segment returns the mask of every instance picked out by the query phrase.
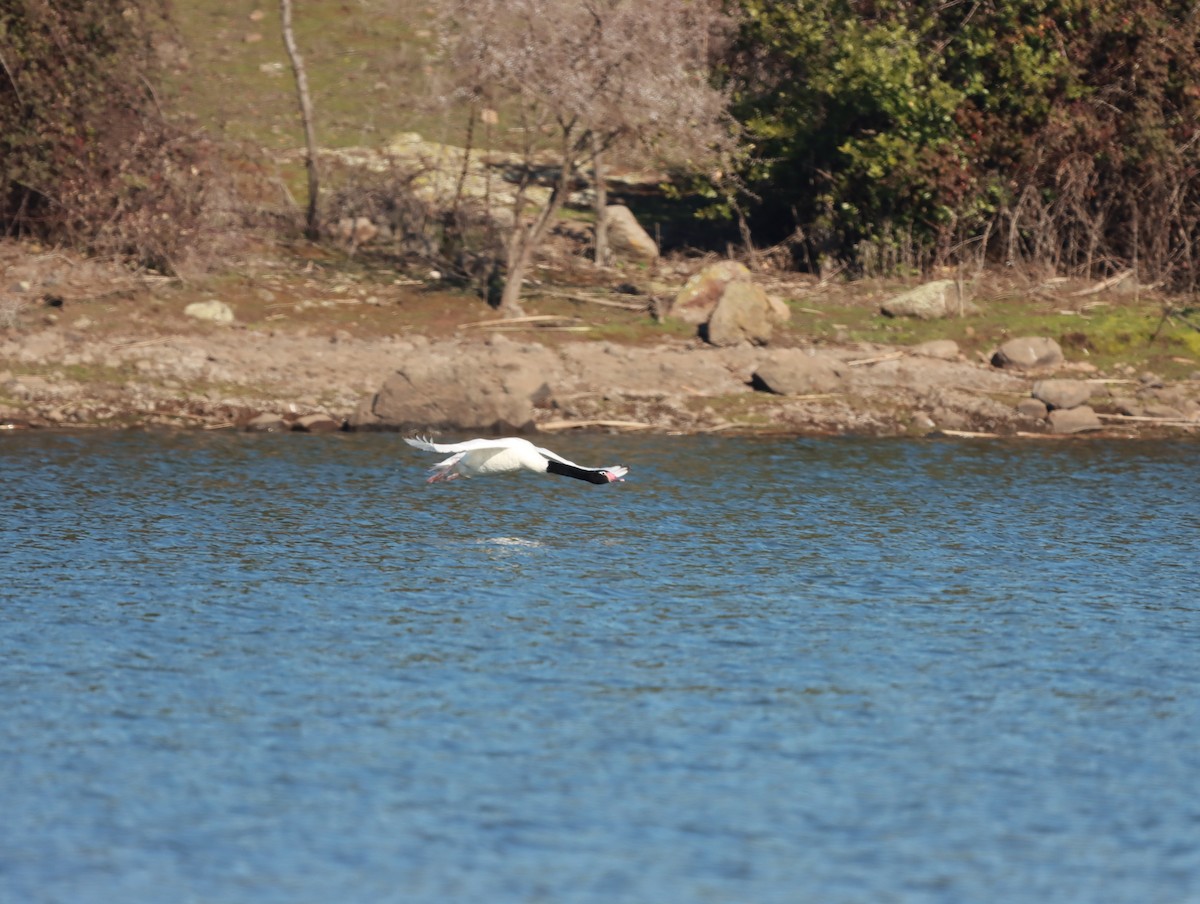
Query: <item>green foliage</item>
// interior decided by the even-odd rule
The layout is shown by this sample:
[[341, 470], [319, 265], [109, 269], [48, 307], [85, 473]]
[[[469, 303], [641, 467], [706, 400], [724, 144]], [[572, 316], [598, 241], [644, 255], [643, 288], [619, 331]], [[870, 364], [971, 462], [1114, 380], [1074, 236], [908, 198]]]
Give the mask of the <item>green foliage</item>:
[[810, 260], [831, 256], [857, 263], [855, 250], [897, 233], [913, 237], [922, 266], [944, 263], [963, 239], [987, 234], [995, 256], [1020, 257], [1081, 273], [1137, 264], [1144, 275], [1191, 287], [1197, 281], [1200, 198], [1192, 175], [1200, 163], [1200, 16], [1184, 0], [1025, 0], [943, 3], [936, 0], [741, 0], [744, 16], [738, 52], [730, 64], [740, 115], [755, 145], [756, 161], [743, 175], [762, 202], [756, 219], [784, 235], [798, 228]]
[[876, 17], [869, 19], [844, 0], [804, 0], [790, 5], [747, 0], [743, 45], [746, 79], [739, 109], [759, 150], [760, 167], [749, 175], [751, 182], [770, 183], [772, 197], [795, 211], [805, 232], [816, 240], [818, 254], [851, 247], [862, 241], [879, 239], [883, 231], [915, 223], [935, 234], [955, 218], [948, 206], [961, 191], [964, 156], [954, 116], [964, 100], [964, 91], [943, 77], [940, 57], [931, 54], [927, 24], [900, 14], [905, 3], [876, 4]]

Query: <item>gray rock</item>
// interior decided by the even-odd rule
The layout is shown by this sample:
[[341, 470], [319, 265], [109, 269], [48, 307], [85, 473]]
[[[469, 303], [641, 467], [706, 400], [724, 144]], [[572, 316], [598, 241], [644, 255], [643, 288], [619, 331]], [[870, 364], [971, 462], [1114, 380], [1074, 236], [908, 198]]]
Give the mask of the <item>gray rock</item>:
[[1162, 388], [1164, 385], [1162, 378], [1150, 371], [1146, 371], [1139, 376], [1139, 381], [1143, 387], [1154, 388]]
[[233, 310], [229, 305], [216, 299], [191, 303], [186, 306], [183, 313], [187, 316], [200, 320], [224, 324], [231, 323], [235, 320]]
[[368, 244], [380, 235], [380, 229], [370, 218], [363, 216], [342, 218], [336, 225], [336, 233], [339, 240], [348, 245], [356, 246]]
[[906, 316], [929, 320], [942, 318], [975, 311], [976, 307], [960, 297], [958, 285], [955, 280], [936, 280], [922, 285], [893, 297], [881, 305], [881, 312], [887, 316], [896, 317]]
[[746, 341], [759, 346], [768, 342], [772, 333], [774, 320], [771, 306], [766, 293], [762, 288], [747, 280], [738, 280], [727, 284], [706, 325], [705, 339], [711, 344], [720, 347], [734, 346]]
[[785, 354], [776, 355], [762, 365], [754, 372], [751, 383], [756, 388], [782, 395], [800, 395], [831, 392], [840, 388], [842, 383], [839, 362], [826, 356], [814, 355], [798, 350], [790, 350]]
[[1115, 395], [1112, 399], [1111, 404], [1117, 413], [1129, 416], [1145, 416], [1145, 411], [1144, 406], [1137, 400], [1127, 396]]
[[1062, 364], [1064, 359], [1061, 348], [1055, 340], [1047, 337], [1018, 337], [1010, 340], [1001, 345], [993, 355], [991, 361], [993, 366], [1004, 368], [1023, 369], [1054, 367]]
[[1160, 403], [1150, 403], [1145, 406], [1145, 415], [1150, 417], [1168, 419], [1183, 419], [1184, 415], [1179, 409], [1171, 405]]
[[325, 414], [318, 413], [299, 417], [292, 425], [292, 430], [297, 432], [314, 433], [330, 433], [339, 431], [342, 425], [339, 421]]
[[915, 355], [950, 361], [957, 360], [959, 355], [959, 346], [954, 340], [948, 339], [926, 341], [912, 347], [911, 352]]
[[450, 354], [414, 356], [402, 363], [372, 398], [361, 404], [350, 422], [353, 427], [396, 429], [472, 429], [514, 431], [528, 428], [532, 424], [535, 405], [546, 404], [552, 396], [549, 383], [562, 365], [549, 349], [506, 342], [455, 349]]
[[610, 205], [605, 210], [610, 248], [615, 254], [633, 260], [648, 262], [654, 262], [659, 256], [658, 246], [637, 220], [631, 210], [623, 205]]
[[909, 429], [915, 432], [923, 434], [928, 433], [937, 429], [937, 425], [930, 415], [924, 412], [916, 412], [913, 417], [909, 425]]
[[791, 319], [792, 313], [786, 302], [781, 298], [775, 295], [768, 295], [767, 298], [770, 310], [770, 315], [775, 322], [780, 323], [788, 323]]
[[751, 281], [751, 271], [742, 263], [731, 260], [723, 260], [704, 268], [692, 276], [675, 296], [670, 311], [670, 315], [686, 322], [699, 325], [708, 319], [728, 284], [736, 280]]
[[286, 431], [288, 427], [282, 416], [272, 413], [262, 413], [253, 418], [246, 424], [244, 429], [249, 432], [281, 432]]
[[1047, 406], [1044, 402], [1037, 398], [1029, 397], [1019, 401], [1016, 407], [1018, 412], [1021, 416], [1037, 420], [1044, 420], [1047, 416], [1049, 410]]
[[1037, 381], [1032, 388], [1032, 396], [1044, 403], [1050, 409], [1070, 409], [1085, 404], [1092, 396], [1092, 386], [1085, 381], [1068, 379], [1049, 379]]
[[1050, 411], [1048, 417], [1052, 432], [1058, 434], [1071, 434], [1088, 431], [1102, 429], [1103, 425], [1096, 413], [1090, 406], [1086, 405], [1068, 409], [1058, 409]]

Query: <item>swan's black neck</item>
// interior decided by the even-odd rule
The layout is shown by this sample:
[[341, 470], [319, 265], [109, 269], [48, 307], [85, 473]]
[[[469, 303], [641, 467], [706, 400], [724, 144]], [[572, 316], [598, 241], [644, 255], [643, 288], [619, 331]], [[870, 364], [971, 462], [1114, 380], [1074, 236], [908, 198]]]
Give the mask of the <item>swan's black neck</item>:
[[549, 458], [547, 465], [548, 473], [576, 478], [595, 484], [605, 484], [610, 482], [607, 473], [598, 469], [585, 469], [563, 463]]

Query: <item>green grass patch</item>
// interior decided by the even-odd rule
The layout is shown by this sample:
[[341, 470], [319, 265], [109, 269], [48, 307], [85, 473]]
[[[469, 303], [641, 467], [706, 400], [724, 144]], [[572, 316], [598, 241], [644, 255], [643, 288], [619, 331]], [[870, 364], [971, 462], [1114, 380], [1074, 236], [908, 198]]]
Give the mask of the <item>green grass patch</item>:
[[620, 321], [614, 320], [596, 324], [588, 335], [594, 338], [607, 340], [623, 344], [651, 344], [669, 338], [687, 339], [696, 336], [696, 326], [672, 318], [660, 323], [648, 316], [643, 316], [633, 320]]
[[[399, 131], [429, 131], [432, 138], [445, 129], [445, 117], [431, 107], [428, 68], [433, 62], [432, 6], [412, 0], [313, 0], [295, 7], [293, 22], [297, 43], [306, 68], [315, 111], [318, 141], [324, 146], [376, 145]], [[204, 127], [235, 140], [250, 142], [271, 149], [298, 148], [304, 144], [292, 69], [282, 41], [278, 4], [264, 3], [256, 7], [211, 0], [174, 4], [173, 15], [185, 56], [172, 70], [168, 85], [169, 102], [176, 111], [194, 115]]]
[[1164, 376], [1183, 376], [1200, 367], [1200, 329], [1186, 317], [1163, 318], [1164, 304], [1157, 298], [1118, 300], [1071, 314], [1063, 305], [1019, 295], [977, 301], [978, 312], [965, 316], [926, 321], [910, 318], [890, 318], [881, 314], [877, 304], [848, 304], [842, 299], [825, 303], [806, 299], [789, 301], [793, 316], [788, 330], [815, 341], [864, 342], [909, 346], [936, 339], [953, 339], [969, 355], [986, 354], [1010, 338], [1033, 335], [1047, 336], [1059, 342], [1068, 361], [1088, 361], [1103, 371], [1121, 364], [1152, 369]]

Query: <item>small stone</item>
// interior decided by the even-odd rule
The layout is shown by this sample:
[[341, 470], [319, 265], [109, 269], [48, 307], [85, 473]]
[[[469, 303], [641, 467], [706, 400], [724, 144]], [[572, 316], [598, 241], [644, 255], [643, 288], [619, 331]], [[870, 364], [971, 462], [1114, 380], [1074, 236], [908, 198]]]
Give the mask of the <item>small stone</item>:
[[1170, 405], [1159, 403], [1150, 403], [1145, 406], [1145, 414], [1150, 417], [1176, 420], [1183, 419], [1183, 413], [1177, 408]]
[[1048, 416], [1052, 432], [1058, 434], [1069, 434], [1102, 429], [1103, 425], [1096, 413], [1090, 406], [1085, 405], [1068, 409], [1057, 409], [1050, 412]]
[[1092, 386], [1085, 381], [1065, 379], [1050, 379], [1037, 381], [1032, 388], [1032, 394], [1034, 398], [1044, 402], [1049, 409], [1065, 409], [1074, 408], [1084, 404], [1092, 397]]
[[281, 432], [286, 431], [288, 427], [283, 417], [277, 414], [271, 413], [262, 413], [253, 418], [246, 424], [244, 429], [249, 432]]
[[296, 432], [317, 433], [327, 433], [336, 432], [341, 429], [341, 423], [328, 415], [322, 414], [311, 414], [299, 418], [293, 423], [291, 429]]
[[[362, 245], [367, 244], [380, 235], [380, 230], [371, 219], [363, 216], [351, 218], [347, 217], [340, 220], [337, 225], [337, 233], [340, 240], [351, 245]], [[345, 292], [347, 288], [343, 287], [340, 291]]]
[[1018, 412], [1021, 416], [1037, 420], [1045, 420], [1049, 410], [1046, 404], [1039, 399], [1031, 397], [1020, 400], [1016, 407]]
[[199, 320], [225, 324], [234, 322], [234, 314], [232, 308], [225, 303], [214, 299], [203, 302], [194, 302], [186, 306], [184, 310], [185, 315]]
[[1064, 358], [1061, 348], [1055, 340], [1047, 337], [1020, 337], [1009, 340], [999, 347], [990, 360], [992, 365], [1001, 368], [1024, 369], [1055, 367], [1061, 364]]
[[1150, 388], [1161, 388], [1164, 384], [1162, 379], [1156, 374], [1150, 371], [1146, 371], [1140, 375], [1139, 380], [1143, 387]]
[[932, 340], [920, 343], [911, 349], [913, 355], [950, 361], [957, 360], [959, 356], [959, 346], [954, 340], [948, 339]]
[[778, 323], [788, 323], [791, 319], [791, 310], [783, 299], [775, 295], [768, 294], [767, 298], [770, 309], [770, 315], [773, 320]]
[[1145, 416], [1145, 411], [1141, 403], [1134, 399], [1126, 396], [1114, 396], [1111, 403], [1117, 413], [1129, 416]]
[[974, 312], [975, 307], [960, 297], [960, 291], [956, 281], [947, 279], [929, 282], [893, 297], [881, 305], [881, 313], [893, 317], [905, 316], [928, 320], [942, 318], [961, 313]]
[[605, 211], [610, 246], [615, 254], [631, 259], [651, 263], [659, 258], [659, 248], [647, 232], [643, 229], [630, 209], [622, 205], [610, 205]]

